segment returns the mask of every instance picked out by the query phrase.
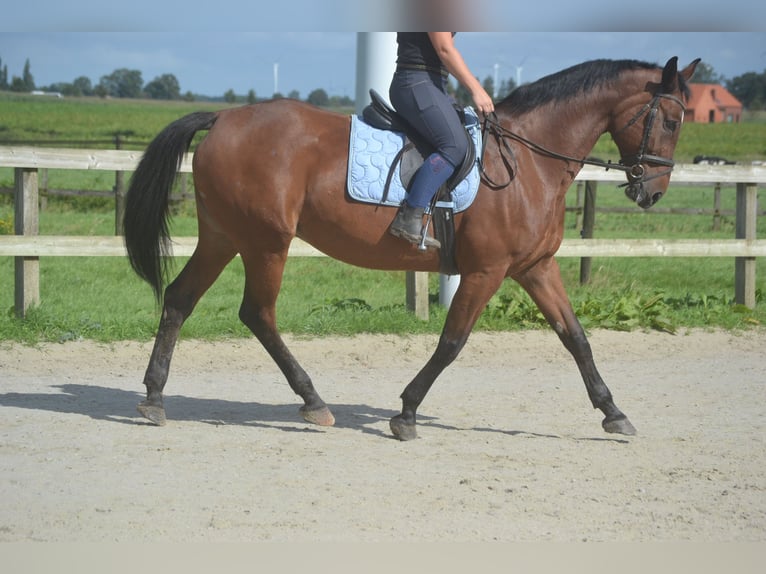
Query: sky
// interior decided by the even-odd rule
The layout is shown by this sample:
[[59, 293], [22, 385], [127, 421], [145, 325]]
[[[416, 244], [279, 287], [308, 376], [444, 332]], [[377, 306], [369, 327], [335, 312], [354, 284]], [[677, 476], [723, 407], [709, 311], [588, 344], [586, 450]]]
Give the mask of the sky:
[[486, 76], [529, 82], [572, 65], [595, 58], [633, 58], [663, 64], [670, 56], [678, 56], [682, 66], [699, 57], [725, 78], [766, 70], [766, 3], [747, 0], [726, 0], [726, 11], [718, 4], [714, 15], [691, 0], [651, 0], [617, 4], [612, 0], [539, 0], [523, 3], [510, 0], [287, 0], [283, 2], [248, 0], [220, 0], [214, 4], [179, 3], [162, 0], [132, 0], [128, 3], [106, 3], [101, 0], [25, 0], [14, 5], [14, 15], [0, 22], [0, 60], [10, 76], [21, 76], [27, 58], [37, 87], [87, 76], [93, 84], [120, 67], [141, 71], [145, 84], [165, 73], [176, 75], [182, 91], [217, 97], [230, 89], [241, 95], [253, 89], [258, 97], [270, 97], [276, 89], [284, 95], [296, 89], [302, 99], [318, 87], [333, 95], [355, 97], [357, 35], [358, 31], [438, 29], [469, 30], [458, 34], [456, 43], [473, 73], [483, 80]]

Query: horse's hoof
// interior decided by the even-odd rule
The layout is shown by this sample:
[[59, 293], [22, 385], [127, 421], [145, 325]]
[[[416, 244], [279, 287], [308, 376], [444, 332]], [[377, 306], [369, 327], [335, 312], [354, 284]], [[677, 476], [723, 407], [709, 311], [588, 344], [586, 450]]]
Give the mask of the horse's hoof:
[[416, 425], [413, 423], [408, 423], [404, 421], [400, 414], [390, 419], [390, 429], [395, 437], [402, 441], [406, 441], [416, 439], [417, 437]]
[[145, 401], [140, 403], [137, 407], [138, 412], [152, 423], [158, 426], [166, 426], [166, 417], [164, 408], [161, 405], [151, 404]]
[[305, 421], [322, 426], [333, 426], [335, 423], [335, 419], [328, 407], [324, 406], [319, 408], [310, 410], [304, 406], [300, 408], [300, 412]]
[[606, 419], [602, 422], [602, 426], [605, 431], [609, 433], [623, 434], [624, 435], [632, 436], [636, 434], [636, 430], [635, 428], [626, 417], [619, 418], [610, 420]]

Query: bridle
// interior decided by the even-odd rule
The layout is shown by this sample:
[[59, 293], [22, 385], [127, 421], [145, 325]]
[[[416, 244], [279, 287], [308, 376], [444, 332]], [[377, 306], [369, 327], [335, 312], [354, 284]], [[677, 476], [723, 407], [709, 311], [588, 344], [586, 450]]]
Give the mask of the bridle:
[[[650, 101], [646, 104], [621, 128], [613, 133], [613, 138], [635, 124], [648, 113], [640, 146], [638, 152], [629, 156], [623, 156], [618, 163], [590, 158], [577, 158], [550, 150], [502, 126], [499, 122], [495, 112], [485, 116], [482, 128], [482, 152], [478, 161], [482, 178], [488, 186], [497, 190], [509, 185], [515, 176], [515, 161], [513, 152], [507, 140], [515, 140], [541, 155], [583, 165], [591, 165], [609, 170], [614, 169], [625, 172], [629, 180], [620, 187], [637, 185], [664, 176], [671, 172], [675, 163], [673, 159], [647, 153], [648, 144], [660, 104], [660, 100], [664, 98], [676, 102], [685, 111], [686, 107], [682, 100], [673, 95], [665, 93], [655, 93]], [[497, 141], [501, 157], [508, 173], [508, 181], [504, 183], [497, 183], [485, 171], [483, 163], [484, 151], [487, 141], [487, 132]], [[667, 167], [668, 168], [647, 178], [644, 163]]]

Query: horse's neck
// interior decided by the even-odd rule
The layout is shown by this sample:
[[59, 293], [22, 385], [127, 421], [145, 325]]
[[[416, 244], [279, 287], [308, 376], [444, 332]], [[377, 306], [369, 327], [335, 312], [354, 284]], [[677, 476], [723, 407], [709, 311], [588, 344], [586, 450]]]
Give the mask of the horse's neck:
[[594, 100], [592, 96], [576, 97], [565, 103], [553, 103], [544, 105], [517, 118], [506, 117], [505, 121], [509, 123], [511, 130], [553, 152], [579, 159], [588, 156], [601, 136], [607, 131], [610, 115], [616, 104], [614, 96], [605, 93], [601, 98]]

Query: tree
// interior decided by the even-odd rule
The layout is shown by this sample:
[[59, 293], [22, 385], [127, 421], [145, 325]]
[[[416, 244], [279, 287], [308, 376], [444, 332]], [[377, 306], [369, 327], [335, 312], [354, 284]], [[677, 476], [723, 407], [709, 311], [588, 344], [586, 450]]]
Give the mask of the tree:
[[124, 68], [115, 70], [112, 74], [101, 77], [99, 84], [103, 89], [103, 93], [112, 97], [125, 98], [138, 98], [142, 95], [143, 81], [140, 70], [131, 70]]
[[[31, 68], [29, 59], [26, 59], [22, 77], [14, 76], [11, 81], [10, 85], [7, 85], [11, 91], [18, 92], [30, 92], [36, 89], [33, 77], [30, 70]], [[6, 85], [7, 83], [7, 74], [6, 76]]]
[[296, 100], [300, 99], [300, 94], [298, 90], [291, 90], [288, 94], [288, 96], [287, 97], [291, 99], [296, 99]]
[[494, 98], [495, 86], [494, 80], [492, 76], [487, 76], [482, 83], [482, 86], [489, 95]]
[[252, 89], [250, 89], [247, 96], [247, 100], [248, 104], [252, 104], [256, 103], [257, 100], [255, 91]]
[[224, 101], [228, 103], [235, 103], [237, 98], [235, 93], [233, 89], [228, 89], [224, 94]]
[[313, 105], [322, 107], [323, 106], [327, 106], [329, 102], [329, 97], [327, 93], [324, 89], [319, 88], [312, 91], [307, 98], [307, 102]]
[[507, 97], [516, 87], [515, 80], [509, 77], [508, 79], [501, 81], [500, 88], [498, 94], [498, 99], [501, 100]]
[[50, 86], [41, 86], [39, 89], [50, 93], [54, 93], [58, 92], [66, 96], [78, 96], [83, 94], [76, 93], [72, 84], [65, 82], [58, 82], [48, 85]]
[[763, 108], [766, 103], [766, 71], [760, 75], [753, 72], [749, 72], [734, 78], [727, 83], [727, 89], [742, 103], [745, 108], [755, 110]]
[[105, 98], [109, 95], [105, 86], [101, 83], [100, 83], [95, 86], [93, 91], [96, 96], [101, 98]]
[[2, 60], [0, 57], [0, 90], [7, 90], [9, 87], [8, 78], [8, 74], [7, 65], [3, 66], [2, 64]]
[[180, 99], [180, 86], [176, 77], [172, 74], [164, 74], [155, 78], [144, 87], [144, 91], [151, 99], [168, 100], [175, 100]]
[[22, 79], [25, 90], [30, 92], [35, 90], [35, 82], [30, 70], [30, 62], [27, 58], [23, 70], [23, 74]]
[[93, 96], [94, 91], [90, 81], [87, 77], [82, 76], [75, 79], [73, 83], [61, 82], [52, 84], [44, 89], [49, 92], [58, 92], [66, 96], [80, 97], [81, 96]]
[[337, 108], [346, 107], [354, 107], [354, 101], [350, 97], [344, 95], [344, 96], [331, 96], [328, 103], [329, 107]]
[[697, 66], [694, 74], [690, 81], [693, 83], [718, 84], [722, 84], [724, 80], [722, 76], [716, 73], [712, 66], [704, 62], [700, 62]]
[[470, 93], [462, 84], [458, 83], [454, 93], [454, 98], [456, 102], [461, 108], [472, 105], [473, 101], [472, 97]]
[[23, 79], [17, 76], [13, 76], [9, 87], [10, 91], [17, 92], [23, 92], [27, 91], [25, 83], [24, 84]]
[[83, 76], [79, 76], [74, 80], [72, 84], [74, 91], [80, 93], [77, 95], [90, 96], [94, 94], [93, 87], [91, 81], [88, 77]]

